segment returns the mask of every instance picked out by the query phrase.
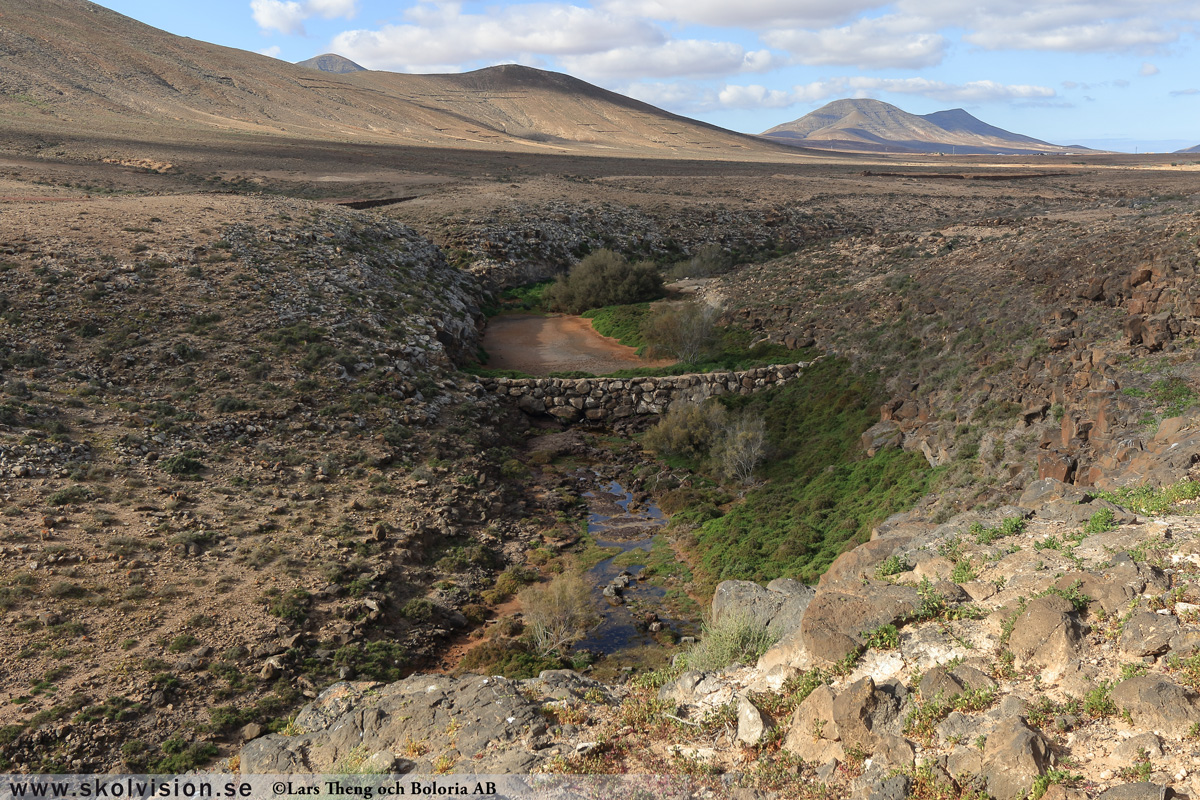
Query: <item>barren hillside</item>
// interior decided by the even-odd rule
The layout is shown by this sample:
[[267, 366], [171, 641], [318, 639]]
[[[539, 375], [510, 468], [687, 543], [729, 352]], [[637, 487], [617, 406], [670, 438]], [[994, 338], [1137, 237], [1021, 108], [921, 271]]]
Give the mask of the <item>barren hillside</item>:
[[569, 77], [516, 66], [496, 67], [465, 75], [417, 75], [364, 71], [336, 74], [168, 34], [83, 0], [3, 0], [0, 4], [0, 49], [6, 58], [0, 83], [0, 116], [9, 128], [36, 133], [67, 129], [124, 134], [135, 121], [141, 138], [194, 137], [220, 132], [335, 141], [548, 152], [641, 154], [660, 157], [742, 158], [788, 158], [771, 144], [671, 114]]

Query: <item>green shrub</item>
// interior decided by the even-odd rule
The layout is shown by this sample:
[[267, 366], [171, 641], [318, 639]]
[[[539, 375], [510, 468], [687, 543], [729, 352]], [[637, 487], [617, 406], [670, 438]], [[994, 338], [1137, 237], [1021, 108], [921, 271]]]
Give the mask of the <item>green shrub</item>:
[[622, 256], [602, 248], [588, 255], [565, 276], [561, 276], [542, 294], [548, 308], [576, 314], [588, 309], [606, 306], [630, 304], [656, 298], [662, 295], [662, 277], [651, 262], [631, 263]]
[[252, 408], [252, 404], [245, 400], [229, 395], [221, 397], [214, 401], [214, 409], [219, 413], [229, 413], [247, 410]]
[[913, 568], [903, 557], [893, 554], [882, 561], [876, 568], [876, 577], [883, 578], [902, 573]]
[[343, 646], [334, 653], [334, 665], [339, 666], [350, 666], [361, 676], [373, 680], [388, 682], [399, 680], [410, 659], [407, 649], [401, 643], [380, 640], [364, 643], [355, 643]]
[[266, 591], [260, 599], [267, 603], [267, 609], [270, 614], [297, 625], [301, 624], [307, 619], [309, 604], [312, 596], [306, 591], [299, 588], [294, 588], [285, 593], [275, 587]]
[[639, 304], [607, 306], [582, 312], [581, 316], [592, 320], [592, 327], [599, 335], [617, 339], [620, 344], [628, 347], [641, 348], [646, 344], [642, 337], [642, 325], [650, 311], [650, 303], [637, 303]]
[[459, 669], [481, 674], [498, 675], [512, 679], [524, 679], [536, 677], [542, 670], [563, 668], [564, 664], [560, 659], [540, 656], [533, 652], [522, 642], [514, 640], [492, 640], [474, 647], [467, 652], [460, 663]]
[[647, 432], [643, 441], [644, 445], [665, 457], [680, 457], [696, 463], [707, 457], [711, 448], [728, 422], [728, 413], [725, 407], [715, 401], [701, 404], [676, 402], [660, 420], [658, 424]]
[[1171, 512], [1177, 504], [1200, 498], [1200, 482], [1193, 480], [1185, 480], [1174, 485], [1158, 488], [1147, 486], [1129, 487], [1111, 491], [1095, 492], [1096, 496], [1114, 503], [1133, 512], [1150, 516], [1160, 516]]
[[177, 455], [164, 460], [160, 464], [160, 468], [168, 474], [175, 475], [194, 475], [198, 474], [204, 470], [205, 466], [201, 461], [186, 455]]
[[46, 505], [52, 507], [81, 503], [85, 502], [93, 496], [92, 490], [85, 486], [79, 485], [75, 485], [55, 492], [46, 498]]
[[217, 746], [206, 742], [195, 742], [189, 743], [179, 737], [173, 737], [162, 744], [163, 757], [147, 767], [150, 773], [169, 774], [180, 774], [195, 770], [211, 761], [219, 752]]
[[1092, 515], [1084, 527], [1084, 532], [1090, 534], [1110, 531], [1116, 529], [1115, 514], [1111, 509], [1105, 508], [1099, 510]]
[[732, 265], [734, 259], [719, 245], [709, 243], [697, 248], [690, 259], [676, 263], [670, 270], [670, 278], [677, 280], [687, 278], [700, 278], [716, 276], [728, 272]]
[[701, 641], [683, 655], [688, 669], [701, 670], [721, 669], [734, 663], [752, 664], [778, 640], [778, 636], [747, 615], [728, 614], [716, 621], [706, 622], [702, 628]]
[[432, 617], [437, 607], [430, 601], [423, 598], [415, 598], [408, 601], [401, 609], [400, 614], [411, 621], [419, 623], [428, 622]]

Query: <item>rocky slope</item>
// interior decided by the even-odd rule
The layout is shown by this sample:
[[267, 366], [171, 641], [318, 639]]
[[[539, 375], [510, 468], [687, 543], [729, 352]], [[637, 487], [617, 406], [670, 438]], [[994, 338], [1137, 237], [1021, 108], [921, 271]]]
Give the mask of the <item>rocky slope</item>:
[[[338, 673], [398, 677], [468, 621], [463, 614], [524, 528], [503, 514], [519, 498], [499, 472], [507, 452], [496, 430], [506, 412], [455, 370], [456, 358], [476, 343], [479, 292], [471, 278], [447, 265], [437, 248], [396, 222], [302, 202], [212, 195], [56, 203], [7, 203], [0, 227], [0, 296], [5, 334], [0, 412], [0, 472], [5, 479], [0, 606], [4, 617], [0, 756], [6, 769], [83, 771], [187, 766], [163, 742], [177, 741], [202, 764], [222, 738], [246, 724], [269, 725]], [[424, 565], [468, 545], [471, 555], [430, 570]]]
[[[800, 797], [988, 796], [1004, 800], [1034, 795], [1061, 798], [1163, 796], [1164, 785], [1185, 796], [1194, 793], [1195, 744], [1200, 726], [1198, 526], [1191, 515], [1195, 500], [1184, 500], [1171, 515], [1148, 519], [1049, 478], [1030, 485], [1017, 506], [954, 518], [941, 526], [895, 518], [879, 528], [872, 542], [842, 556], [813, 589], [782, 579], [765, 588], [744, 582], [721, 583], [713, 603], [713, 618], [751, 618], [775, 632], [780, 640], [753, 665], [678, 675], [665, 683], [609, 688], [572, 673], [550, 672], [519, 684], [480, 676], [445, 679], [417, 675], [377, 693], [362, 685], [333, 687], [296, 719], [301, 733], [255, 741], [242, 750], [241, 767], [254, 771], [321, 771], [354, 757], [389, 771], [632, 773], [690, 770], [692, 775], [717, 774], [718, 791], [744, 785]], [[798, 770], [806, 781], [779, 783], [781, 770]]]

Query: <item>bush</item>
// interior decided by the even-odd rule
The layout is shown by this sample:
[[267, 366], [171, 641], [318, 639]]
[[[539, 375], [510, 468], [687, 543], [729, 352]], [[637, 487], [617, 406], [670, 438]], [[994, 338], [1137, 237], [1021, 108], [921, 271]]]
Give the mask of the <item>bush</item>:
[[712, 348], [716, 338], [716, 319], [719, 313], [715, 307], [696, 302], [686, 302], [660, 305], [652, 311], [642, 324], [641, 332], [642, 338], [647, 344], [649, 354], [655, 357], [673, 356], [684, 364], [695, 364]]
[[622, 256], [602, 248], [587, 256], [565, 276], [561, 276], [542, 295], [548, 308], [576, 314], [588, 309], [614, 305], [630, 304], [657, 298], [662, 295], [662, 279], [652, 262], [631, 263]]
[[539, 656], [529, 651], [522, 642], [512, 640], [494, 640], [485, 642], [467, 651], [459, 665], [459, 670], [491, 675], [498, 675], [512, 679], [524, 679], [536, 677], [541, 671], [548, 669], [560, 669], [565, 665], [558, 659]]
[[680, 457], [694, 461], [699, 461], [707, 457], [719, 434], [728, 424], [728, 414], [724, 406], [712, 402], [703, 404], [687, 403], [675, 403], [661, 419], [657, 425], [645, 434], [644, 445], [665, 457]]
[[706, 622], [702, 628], [701, 641], [683, 656], [689, 670], [711, 670], [720, 669], [736, 662], [752, 664], [778, 640], [778, 636], [768, 631], [766, 627], [745, 615], [727, 614], [717, 621]]
[[732, 425], [724, 430], [714, 450], [714, 456], [724, 477], [738, 481], [743, 484], [749, 484], [752, 480], [754, 469], [764, 460], [767, 449], [765, 423], [761, 416], [750, 414], [742, 414], [736, 418]]
[[519, 598], [524, 611], [525, 621], [534, 651], [543, 657], [554, 655], [565, 656], [571, 645], [583, 637], [597, 621], [597, 614], [594, 608], [589, 587], [579, 575], [567, 573], [556, 577], [548, 584], [530, 586], [520, 593]]
[[184, 455], [176, 455], [161, 462], [160, 467], [166, 474], [177, 475], [194, 475], [198, 474], [204, 470], [204, 464], [197, 459]]
[[231, 395], [227, 395], [216, 399], [214, 402], [214, 409], [219, 413], [229, 413], [247, 410], [251, 408], [252, 404], [245, 400]]
[[339, 648], [334, 655], [334, 666], [351, 666], [360, 676], [373, 680], [388, 682], [399, 680], [410, 659], [407, 649], [401, 643], [377, 640], [364, 643], [352, 643]]
[[93, 493], [89, 488], [80, 485], [76, 485], [59, 490], [49, 495], [46, 500], [46, 505], [52, 507], [82, 503], [91, 499]]
[[732, 259], [719, 244], [706, 244], [697, 248], [689, 260], [679, 262], [671, 268], [670, 277], [674, 279], [711, 277], [728, 272], [732, 265]]

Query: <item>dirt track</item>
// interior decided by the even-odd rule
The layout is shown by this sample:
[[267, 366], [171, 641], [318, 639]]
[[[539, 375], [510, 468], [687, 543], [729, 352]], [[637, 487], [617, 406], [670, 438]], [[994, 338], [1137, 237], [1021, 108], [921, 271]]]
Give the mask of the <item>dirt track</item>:
[[489, 369], [516, 370], [534, 375], [578, 370], [600, 375], [636, 366], [659, 366], [673, 363], [669, 361], [651, 361], [638, 358], [634, 349], [619, 344], [616, 340], [599, 335], [592, 327], [590, 320], [578, 317], [558, 316], [510, 315], [490, 319], [482, 344], [490, 356]]

